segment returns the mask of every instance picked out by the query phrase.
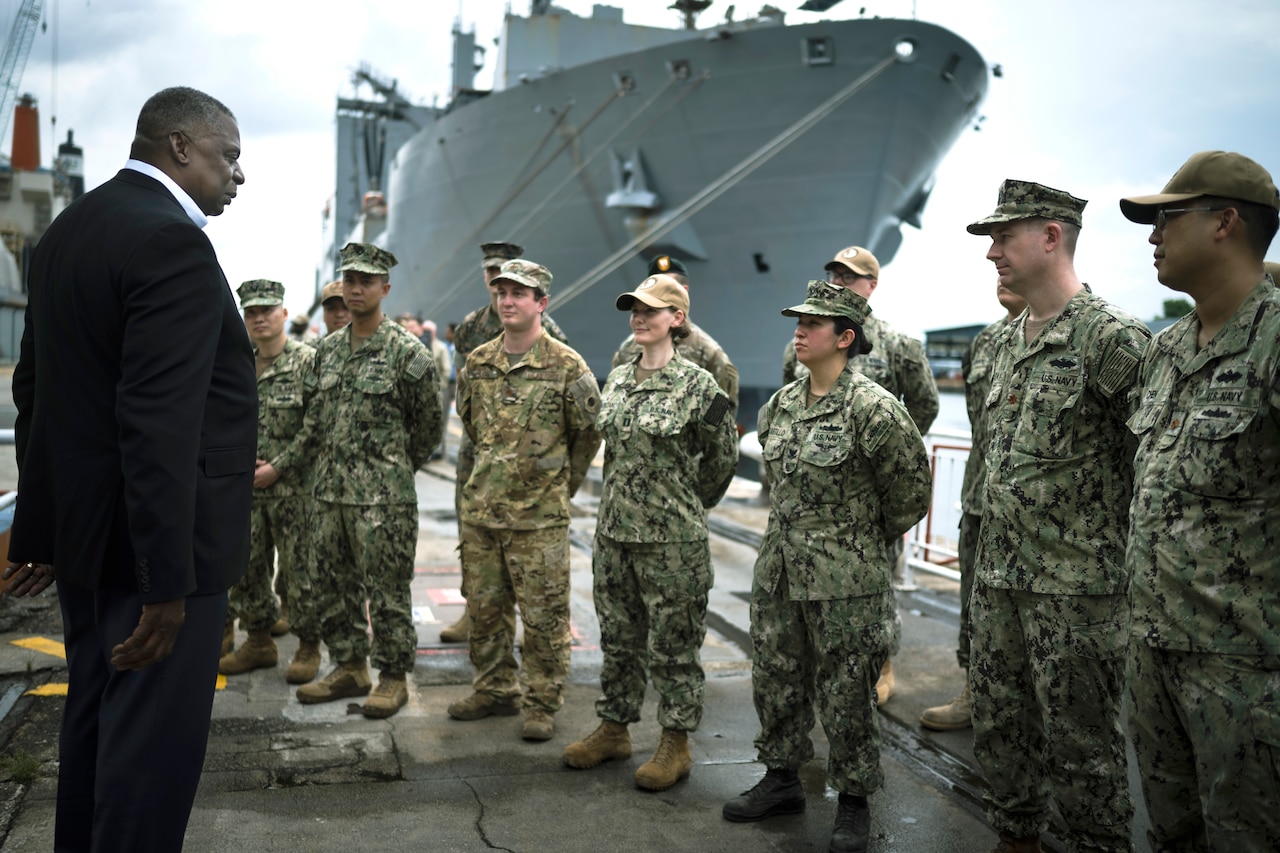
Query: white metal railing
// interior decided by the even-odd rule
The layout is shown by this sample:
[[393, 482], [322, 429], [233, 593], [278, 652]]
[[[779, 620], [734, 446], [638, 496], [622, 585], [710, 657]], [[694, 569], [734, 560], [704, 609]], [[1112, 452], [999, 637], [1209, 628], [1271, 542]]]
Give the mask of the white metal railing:
[[[894, 586], [907, 591], [916, 589], [915, 572], [922, 572], [956, 581], [960, 580], [958, 565], [958, 531], [962, 512], [961, 501], [964, 471], [971, 447], [971, 437], [968, 431], [935, 427], [923, 437], [929, 454], [933, 479], [933, 492], [929, 510], [925, 517], [906, 534], [904, 549], [894, 573]], [[762, 456], [757, 434], [751, 431], [742, 437], [739, 448], [740, 455], [760, 463]]]

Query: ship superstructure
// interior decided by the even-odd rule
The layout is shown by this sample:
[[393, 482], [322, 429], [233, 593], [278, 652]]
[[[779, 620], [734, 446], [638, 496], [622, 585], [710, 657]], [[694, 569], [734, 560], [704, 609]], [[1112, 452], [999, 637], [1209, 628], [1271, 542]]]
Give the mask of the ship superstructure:
[[[939, 160], [973, 120], [988, 83], [987, 65], [969, 44], [944, 28], [913, 20], [866, 19], [787, 25], [783, 13], [768, 6], [755, 18], [698, 29], [667, 29], [626, 24], [619, 9], [598, 5], [589, 19], [537, 1], [528, 16], [505, 16], [492, 92], [474, 90], [475, 37], [455, 28], [454, 98], [446, 108], [410, 107], [387, 97], [373, 121], [339, 111], [339, 154], [334, 233], [379, 241], [400, 258], [389, 309], [421, 311], [442, 325], [485, 303], [477, 245], [486, 240], [515, 240], [555, 274], [550, 312], [601, 378], [628, 326], [612, 302], [644, 277], [648, 259], [659, 252], [679, 256], [689, 268], [692, 318], [722, 344], [740, 370], [743, 397], [740, 419], [747, 421], [780, 380], [780, 356], [791, 327], [777, 313], [842, 245], [863, 244], [888, 264], [901, 242], [902, 223], [918, 226]], [[387, 152], [379, 170], [373, 156]]]

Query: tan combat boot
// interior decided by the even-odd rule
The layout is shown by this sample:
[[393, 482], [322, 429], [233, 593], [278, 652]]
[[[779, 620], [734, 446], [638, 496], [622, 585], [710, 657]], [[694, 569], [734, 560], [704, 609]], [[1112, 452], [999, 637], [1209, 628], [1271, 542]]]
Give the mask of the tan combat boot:
[[235, 619], [229, 616], [225, 622], [220, 653], [220, 657], [228, 655], [234, 649], [235, 625]]
[[276, 637], [286, 635], [291, 629], [287, 601], [281, 598], [280, 605], [280, 613], [279, 617], [272, 625], [270, 629], [271, 636]]
[[318, 640], [309, 641], [305, 640], [300, 640], [299, 646], [286, 673], [286, 682], [292, 684], [304, 684], [315, 678], [321, 661], [321, 657]]
[[664, 729], [658, 746], [652, 758], [637, 770], [634, 777], [637, 786], [646, 790], [661, 791], [671, 787], [678, 781], [688, 777], [691, 771], [691, 759], [686, 732]]
[[456, 720], [469, 721], [478, 720], [492, 715], [501, 716], [513, 716], [519, 713], [519, 697], [515, 696], [505, 699], [498, 699], [490, 694], [477, 692], [466, 698], [450, 704], [447, 708], [448, 715]]
[[238, 649], [222, 657], [219, 662], [219, 672], [224, 675], [237, 675], [261, 668], [276, 667], [278, 660], [278, 649], [267, 630], [250, 630], [246, 642]]
[[521, 738], [528, 741], [543, 741], [550, 740], [554, 732], [554, 721], [552, 713], [541, 709], [530, 708], [525, 710]]
[[440, 635], [441, 642], [450, 643], [464, 643], [468, 641], [469, 637], [469, 616], [464, 612], [462, 616], [451, 625], [441, 630]]
[[1001, 833], [999, 837], [999, 843], [992, 853], [1043, 853], [1039, 836], [1021, 838]]
[[922, 712], [920, 719], [921, 725], [929, 729], [939, 731], [947, 731], [968, 728], [972, 727], [971, 697], [967, 682], [965, 688], [948, 704], [929, 708]]
[[404, 673], [395, 673], [381, 672], [377, 686], [361, 707], [361, 713], [367, 718], [385, 718], [391, 716], [407, 703], [408, 696], [406, 676]]
[[610, 720], [602, 720], [597, 729], [583, 739], [571, 744], [565, 748], [562, 757], [565, 764], [578, 769], [590, 769], [608, 760], [630, 758], [632, 749], [627, 725]]
[[296, 692], [297, 699], [304, 704], [316, 704], [349, 697], [365, 696], [370, 692], [372, 682], [364, 658], [339, 664], [324, 678], [317, 682], [302, 685]]
[[893, 672], [891, 660], [886, 660], [882, 668], [876, 687], [877, 706], [883, 706], [894, 695], [896, 687], [895, 677]]

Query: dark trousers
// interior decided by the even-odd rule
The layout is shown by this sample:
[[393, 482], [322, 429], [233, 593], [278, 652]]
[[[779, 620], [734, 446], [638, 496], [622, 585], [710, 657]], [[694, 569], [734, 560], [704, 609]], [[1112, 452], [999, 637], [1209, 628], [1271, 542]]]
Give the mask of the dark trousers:
[[118, 672], [110, 663], [111, 649], [132, 635], [141, 615], [141, 602], [136, 592], [124, 589], [84, 590], [59, 583], [69, 683], [61, 729], [55, 851], [83, 851], [181, 851], [206, 749], [227, 599], [226, 593], [187, 597], [184, 622], [171, 656], [137, 672]]

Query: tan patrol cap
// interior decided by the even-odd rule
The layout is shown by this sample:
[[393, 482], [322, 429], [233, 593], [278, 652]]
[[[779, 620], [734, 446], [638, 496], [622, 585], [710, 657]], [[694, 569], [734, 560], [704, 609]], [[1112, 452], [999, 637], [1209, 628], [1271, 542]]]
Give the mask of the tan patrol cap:
[[343, 289], [341, 280], [328, 283], [324, 286], [321, 292], [321, 301], [322, 305], [326, 303], [331, 299], [336, 298], [345, 302], [343, 295]]
[[1204, 151], [1192, 155], [1168, 182], [1161, 193], [1153, 195], [1124, 198], [1119, 202], [1123, 215], [1131, 221], [1143, 224], [1154, 224], [1157, 211], [1163, 205], [1202, 196], [1213, 196], [1254, 203], [1280, 210], [1280, 196], [1270, 174], [1258, 163], [1238, 153], [1221, 151]]
[[618, 295], [615, 304], [619, 311], [630, 311], [637, 301], [653, 308], [661, 308], [668, 307], [684, 311], [687, 315], [689, 311], [689, 300], [688, 293], [682, 285], [669, 275], [652, 275], [644, 280], [634, 291]]
[[501, 279], [508, 280], [535, 290], [541, 290], [545, 296], [549, 293], [549, 288], [553, 277], [551, 273], [543, 266], [527, 259], [518, 258], [505, 261], [501, 266], [499, 274], [492, 280], [491, 284]]
[[857, 274], [878, 280], [880, 269], [878, 261], [870, 251], [862, 247], [850, 246], [837, 253], [833, 260], [827, 263], [824, 269], [829, 270], [836, 266], [842, 266]]

